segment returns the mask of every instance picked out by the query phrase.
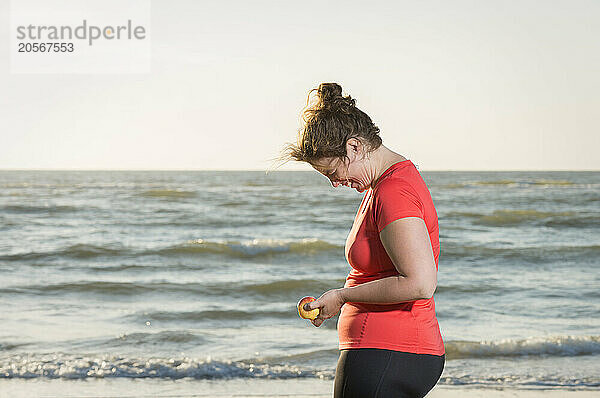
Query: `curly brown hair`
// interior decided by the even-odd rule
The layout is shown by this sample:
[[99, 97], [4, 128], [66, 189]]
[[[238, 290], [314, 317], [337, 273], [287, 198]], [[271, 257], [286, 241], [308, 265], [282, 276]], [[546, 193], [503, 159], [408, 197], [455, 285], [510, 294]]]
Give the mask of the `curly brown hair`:
[[[355, 106], [356, 100], [348, 96], [342, 96], [342, 87], [336, 83], [321, 83], [317, 89], [313, 89], [308, 93], [307, 106], [302, 115], [304, 126], [299, 130], [297, 144], [288, 144], [284, 149], [282, 160], [287, 161], [291, 160], [307, 162], [311, 164], [320, 159], [328, 157], [336, 157], [343, 160], [347, 159], [346, 144], [350, 138], [359, 139], [365, 146], [367, 151], [372, 151], [380, 147], [382, 143], [378, 127], [374, 124], [369, 116]], [[317, 90], [317, 101], [309, 106], [311, 93]]]

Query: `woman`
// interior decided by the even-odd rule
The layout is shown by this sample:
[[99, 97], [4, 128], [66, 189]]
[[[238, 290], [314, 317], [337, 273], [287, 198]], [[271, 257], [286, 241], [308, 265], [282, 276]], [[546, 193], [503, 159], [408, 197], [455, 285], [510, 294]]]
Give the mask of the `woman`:
[[337, 326], [340, 354], [335, 375], [334, 398], [407, 397], [423, 397], [434, 387], [441, 375], [445, 362], [445, 351], [436, 316], [433, 296], [437, 283], [437, 272], [440, 247], [437, 214], [427, 186], [412, 162], [382, 145], [378, 127], [374, 125], [370, 117], [356, 107], [354, 98], [342, 95], [342, 89], [337, 83], [322, 83], [317, 90], [317, 102], [304, 111], [304, 128], [300, 131], [297, 144], [290, 144], [286, 149], [287, 158], [309, 163], [314, 169], [329, 178], [334, 187], [347, 186], [365, 193], [345, 245], [346, 258], [352, 268], [346, 279], [344, 287], [327, 291], [316, 300], [305, 305], [306, 310], [320, 308], [320, 315], [311, 322], [317, 327], [341, 311]]

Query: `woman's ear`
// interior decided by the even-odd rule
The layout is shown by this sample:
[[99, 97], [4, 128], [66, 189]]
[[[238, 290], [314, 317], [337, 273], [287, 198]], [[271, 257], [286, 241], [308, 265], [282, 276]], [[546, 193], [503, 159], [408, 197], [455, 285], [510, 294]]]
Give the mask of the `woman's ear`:
[[363, 152], [363, 145], [361, 141], [359, 139], [355, 138], [351, 138], [347, 140], [346, 151], [348, 156], [353, 155], [353, 158], [356, 157], [362, 158]]

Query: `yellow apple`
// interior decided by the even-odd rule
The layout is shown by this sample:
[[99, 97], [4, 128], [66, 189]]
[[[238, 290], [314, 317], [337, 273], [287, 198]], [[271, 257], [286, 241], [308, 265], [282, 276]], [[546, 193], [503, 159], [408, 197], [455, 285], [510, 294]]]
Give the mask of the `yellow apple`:
[[314, 320], [319, 314], [319, 308], [316, 308], [312, 310], [308, 311], [303, 308], [305, 304], [316, 300], [315, 298], [310, 296], [306, 296], [299, 300], [298, 305], [297, 304], [299, 316], [304, 319], [309, 319]]

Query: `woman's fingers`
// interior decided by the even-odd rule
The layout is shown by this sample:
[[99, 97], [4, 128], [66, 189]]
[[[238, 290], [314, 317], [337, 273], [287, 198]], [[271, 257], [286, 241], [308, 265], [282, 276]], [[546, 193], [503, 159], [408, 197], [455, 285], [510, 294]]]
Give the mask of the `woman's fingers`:
[[321, 323], [325, 320], [331, 318], [333, 315], [327, 313], [326, 309], [325, 308], [325, 304], [317, 300], [312, 302], [304, 304], [304, 308], [307, 312], [308, 311], [318, 308], [320, 311], [318, 317], [314, 319], [321, 319]]
[[304, 304], [304, 309], [308, 311], [318, 308], [319, 308], [321, 313], [322, 313], [325, 306], [325, 304], [320, 298], [313, 301]]
[[318, 299], [304, 304], [303, 308], [305, 311], [309, 311], [318, 308], [319, 312], [317, 317], [311, 321], [314, 326], [318, 327], [326, 320], [336, 315], [340, 310], [344, 302], [340, 294], [339, 289], [333, 289], [322, 294]]
[[319, 315], [313, 320], [311, 320], [314, 326], [319, 327], [324, 321], [324, 319]]

